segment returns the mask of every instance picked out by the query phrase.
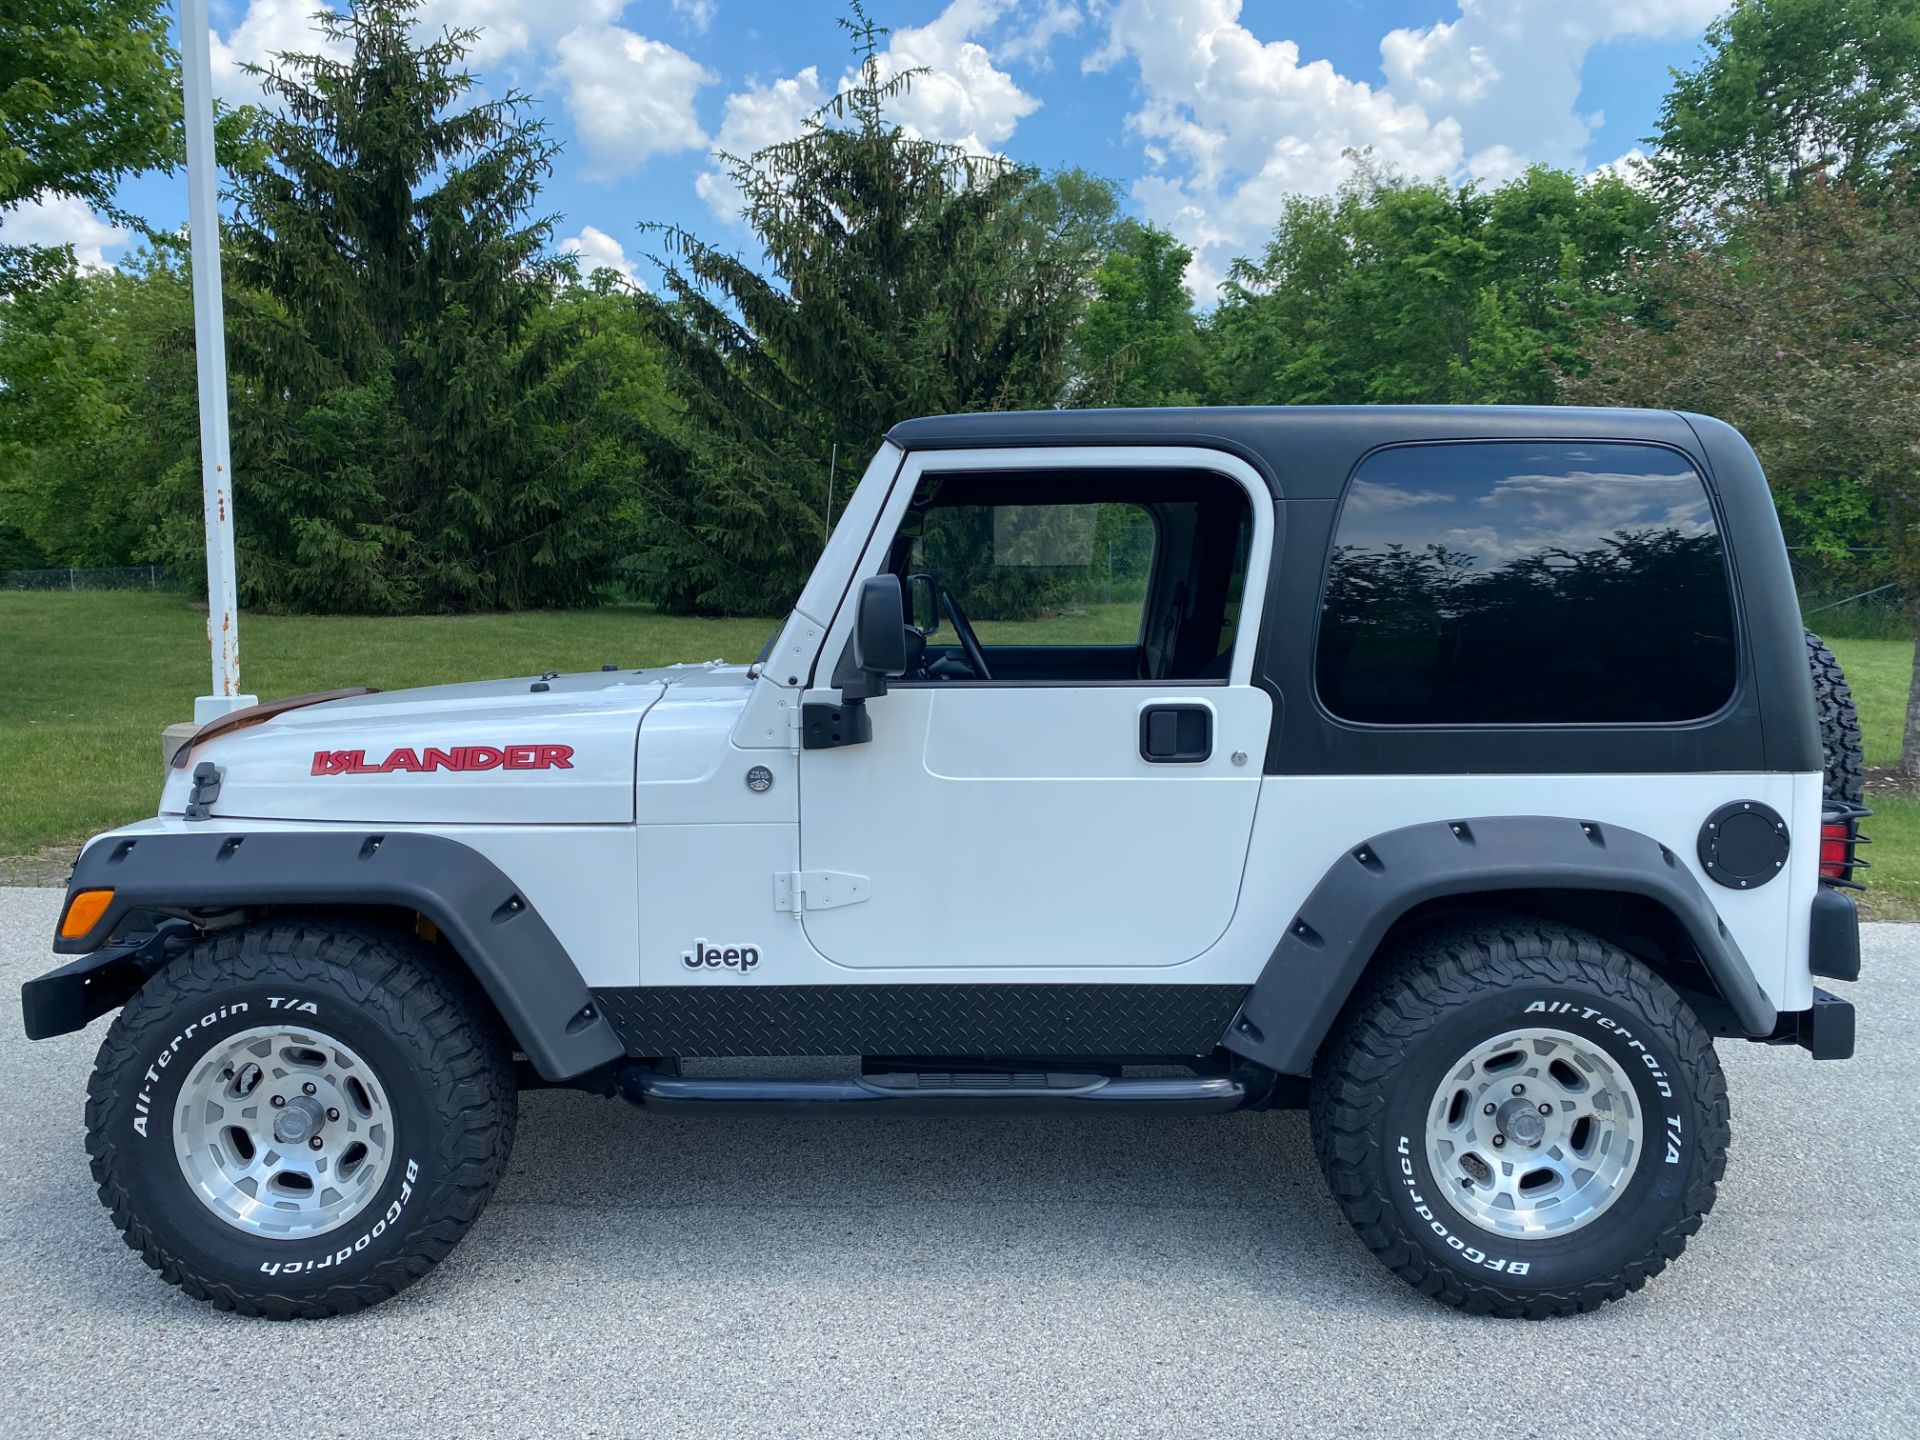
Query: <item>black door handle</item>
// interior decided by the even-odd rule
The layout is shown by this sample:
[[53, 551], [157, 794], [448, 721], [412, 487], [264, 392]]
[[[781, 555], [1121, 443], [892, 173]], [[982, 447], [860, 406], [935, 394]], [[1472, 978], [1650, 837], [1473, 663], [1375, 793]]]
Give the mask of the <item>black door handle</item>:
[[1212, 746], [1212, 710], [1206, 705], [1172, 703], [1146, 707], [1140, 714], [1140, 755], [1151, 763], [1200, 763], [1210, 758]]

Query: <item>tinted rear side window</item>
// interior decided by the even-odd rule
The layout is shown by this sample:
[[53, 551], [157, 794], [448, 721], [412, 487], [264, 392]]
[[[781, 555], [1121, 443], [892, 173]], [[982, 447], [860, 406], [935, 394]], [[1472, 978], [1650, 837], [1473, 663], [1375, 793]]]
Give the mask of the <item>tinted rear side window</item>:
[[1489, 442], [1396, 447], [1367, 458], [1349, 488], [1337, 523], [1317, 650], [1317, 681], [1323, 704], [1342, 719], [1375, 724], [1677, 723], [1708, 716], [1730, 699], [1736, 676], [1733, 615], [1722, 545], [1702, 478], [1680, 454], [1651, 445]]

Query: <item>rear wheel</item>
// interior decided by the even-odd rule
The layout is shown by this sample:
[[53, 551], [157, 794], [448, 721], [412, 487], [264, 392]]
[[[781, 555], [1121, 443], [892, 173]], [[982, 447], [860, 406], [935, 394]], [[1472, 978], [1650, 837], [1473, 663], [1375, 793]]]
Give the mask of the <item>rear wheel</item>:
[[447, 973], [429, 947], [410, 936], [373, 929], [279, 923], [227, 931], [203, 941], [149, 981], [109, 1028], [89, 1087], [87, 1144], [99, 1192], [128, 1243], [167, 1281], [221, 1308], [278, 1319], [350, 1313], [394, 1294], [443, 1259], [481, 1210], [506, 1164], [515, 1125], [516, 1097], [506, 1036], [465, 976]]
[[1534, 1318], [1589, 1310], [1638, 1288], [1678, 1255], [1711, 1206], [1724, 1165], [1728, 1126], [1725, 1084], [1708, 1038], [1684, 1002], [1645, 966], [1594, 936], [1556, 924], [1517, 918], [1431, 932], [1396, 955], [1360, 996], [1316, 1067], [1312, 1098], [1314, 1144], [1335, 1196], [1369, 1249], [1422, 1292], [1465, 1311]]

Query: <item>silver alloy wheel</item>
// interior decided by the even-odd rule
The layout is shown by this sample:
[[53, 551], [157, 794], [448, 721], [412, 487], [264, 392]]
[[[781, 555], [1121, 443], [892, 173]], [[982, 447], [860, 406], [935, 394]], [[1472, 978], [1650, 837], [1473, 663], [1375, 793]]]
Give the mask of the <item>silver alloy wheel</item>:
[[182, 1086], [176, 1110], [173, 1145], [183, 1174], [196, 1195], [220, 1219], [251, 1235], [276, 1239], [300, 1239], [323, 1234], [355, 1218], [380, 1191], [393, 1159], [393, 1120], [389, 1100], [375, 1073], [353, 1050], [317, 1029], [283, 1026], [250, 1029], [220, 1043], [195, 1065]]
[[1449, 1069], [1435, 1092], [1426, 1124], [1426, 1156], [1438, 1188], [1458, 1214], [1484, 1230], [1517, 1239], [1555, 1238], [1577, 1230], [1601, 1216], [1632, 1181], [1644, 1144], [1644, 1120], [1627, 1071], [1599, 1045], [1555, 1028], [1511, 1030], [1475, 1046]]

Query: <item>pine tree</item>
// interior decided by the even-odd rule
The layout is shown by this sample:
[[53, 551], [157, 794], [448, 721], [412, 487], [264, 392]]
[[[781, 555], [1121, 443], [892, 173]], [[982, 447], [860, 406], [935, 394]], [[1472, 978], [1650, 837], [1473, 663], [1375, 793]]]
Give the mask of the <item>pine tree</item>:
[[557, 148], [520, 93], [469, 104], [472, 79], [461, 67], [471, 30], [415, 40], [415, 0], [359, 0], [348, 13], [318, 17], [346, 58], [286, 54], [260, 73], [268, 100], [254, 138], [258, 160], [232, 176], [238, 214], [228, 237], [239, 575], [245, 602], [292, 609], [398, 612], [581, 603], [619, 558], [617, 477], [589, 461], [601, 375], [583, 358], [581, 325], [551, 319], [566, 267], [549, 254], [553, 223], [535, 209]]
[[1032, 169], [907, 134], [886, 112], [919, 72], [883, 76], [878, 48], [884, 32], [855, 4], [848, 29], [858, 63], [856, 80], [807, 121], [801, 136], [745, 157], [726, 157], [766, 261], [759, 267], [672, 227], [656, 230], [669, 257], [664, 295], [640, 297], [650, 330], [667, 350], [686, 413], [653, 437], [660, 482], [649, 494], [646, 544], [655, 592], [667, 607], [690, 611], [761, 610], [789, 605], [829, 532], [829, 484], [843, 497], [890, 425], [920, 414], [1056, 405], [1068, 379], [1069, 341], [1115, 203], [1109, 186], [1073, 173], [1043, 181]]

